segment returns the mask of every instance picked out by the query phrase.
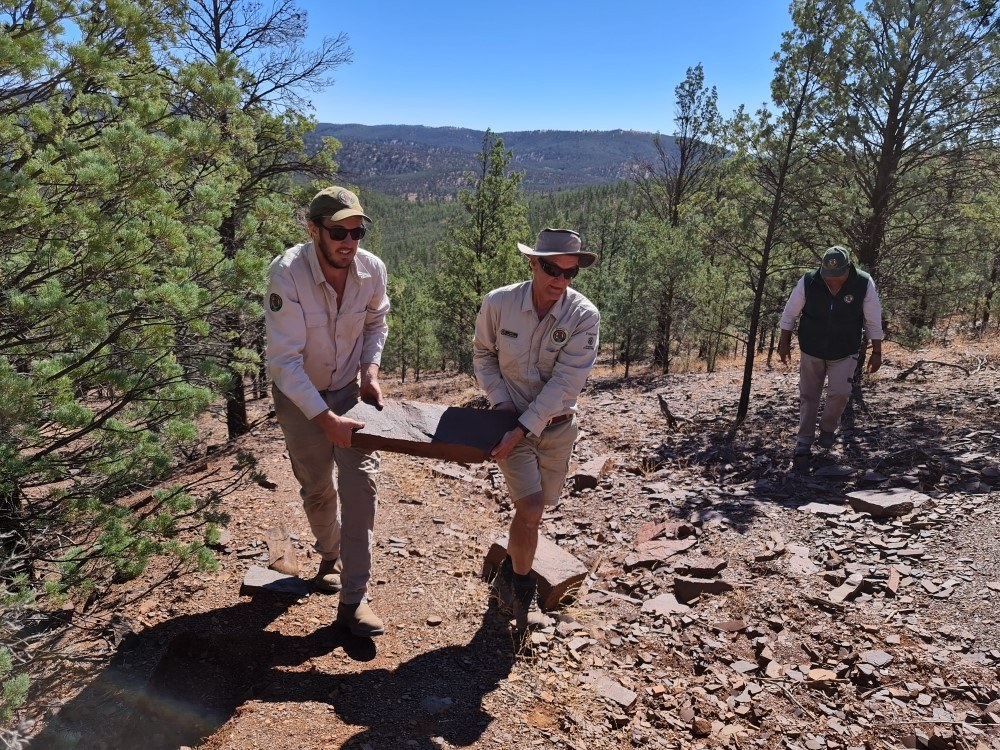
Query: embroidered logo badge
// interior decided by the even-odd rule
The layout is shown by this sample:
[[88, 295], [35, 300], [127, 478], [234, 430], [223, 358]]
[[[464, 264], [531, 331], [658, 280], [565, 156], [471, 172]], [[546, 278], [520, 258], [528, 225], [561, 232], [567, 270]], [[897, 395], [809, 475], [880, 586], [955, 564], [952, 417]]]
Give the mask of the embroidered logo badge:
[[584, 346], [585, 350], [593, 350], [595, 342], [596, 337], [593, 333], [588, 335], [587, 343], [585, 347]]
[[552, 342], [560, 346], [566, 343], [569, 337], [566, 329], [560, 327], [553, 330], [551, 334], [551, 338]]
[[499, 329], [502, 336], [513, 338], [517, 338], [518, 336], [517, 332], [511, 331], [504, 329]]
[[344, 189], [338, 193], [337, 199], [342, 203], [347, 206], [352, 206], [354, 203], [354, 197]]
[[854, 301], [854, 296], [850, 294], [844, 296], [844, 301], [846, 304], [850, 304]]
[[276, 293], [272, 293], [269, 297], [269, 307], [272, 312], [278, 312], [282, 308], [283, 302], [282, 297]]

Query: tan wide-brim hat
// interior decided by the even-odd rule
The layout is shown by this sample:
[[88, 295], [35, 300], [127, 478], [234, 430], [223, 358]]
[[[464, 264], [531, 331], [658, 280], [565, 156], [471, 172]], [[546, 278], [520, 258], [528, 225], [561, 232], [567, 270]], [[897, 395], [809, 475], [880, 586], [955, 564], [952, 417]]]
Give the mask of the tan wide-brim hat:
[[335, 222], [353, 216], [359, 216], [370, 223], [374, 223], [364, 212], [357, 195], [348, 189], [338, 186], [332, 186], [322, 190], [316, 194], [310, 203], [308, 211], [309, 218], [314, 220], [320, 218], [326, 217]]
[[573, 255], [579, 257], [579, 264], [581, 268], [588, 268], [594, 265], [598, 259], [598, 254], [583, 250], [581, 236], [574, 230], [545, 228], [539, 232], [536, 242], [536, 246], [533, 248], [518, 242], [517, 247], [522, 254], [539, 257], [562, 255]]

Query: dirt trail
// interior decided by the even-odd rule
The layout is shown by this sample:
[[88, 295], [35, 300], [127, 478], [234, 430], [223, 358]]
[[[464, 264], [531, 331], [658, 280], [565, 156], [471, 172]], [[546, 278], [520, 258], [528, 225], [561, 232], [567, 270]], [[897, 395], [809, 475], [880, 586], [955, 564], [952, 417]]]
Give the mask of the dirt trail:
[[[723, 437], [740, 388], [739, 370], [640, 378], [625, 385], [607, 370], [596, 373], [582, 400], [578, 461], [610, 454], [616, 467], [594, 488], [571, 495], [545, 519], [545, 533], [592, 570], [579, 599], [550, 614], [552, 623], [518, 651], [507, 622], [491, 609], [480, 573], [487, 548], [508, 526], [511, 511], [496, 470], [486, 464], [466, 467], [384, 453], [372, 596], [388, 632], [373, 642], [354, 639], [330, 625], [337, 597], [313, 594], [299, 600], [238, 596], [247, 567], [267, 560], [266, 530], [280, 522], [292, 531], [305, 577], [313, 573], [309, 531], [267, 402], [255, 402], [256, 430], [236, 445], [209, 455], [205, 471], [230, 471], [237, 449], [253, 452], [266, 479], [225, 497], [229, 533], [217, 573], [201, 574], [157, 570], [115, 591], [114, 608], [78, 612], [72, 626], [51, 633], [52, 672], [32, 708], [54, 706], [29, 747], [243, 750], [548, 747], [678, 748], [758, 745], [765, 748], [1000, 747], [996, 724], [1000, 717], [1000, 533], [1000, 356], [988, 347], [910, 352], [888, 345], [883, 370], [867, 389], [836, 449], [795, 467], [789, 458], [797, 405], [795, 372], [758, 368], [750, 419], [732, 444]], [[467, 378], [443, 378], [390, 389], [390, 396], [464, 404], [476, 392]], [[899, 517], [879, 518], [850, 508], [848, 492], [911, 490], [917, 505]], [[682, 528], [693, 544], [685, 554], [658, 558], [636, 540], [664, 540]], [[927, 364], [895, 380], [920, 359], [961, 364], [969, 373]], [[663, 418], [660, 395], [679, 422], [673, 431]]]

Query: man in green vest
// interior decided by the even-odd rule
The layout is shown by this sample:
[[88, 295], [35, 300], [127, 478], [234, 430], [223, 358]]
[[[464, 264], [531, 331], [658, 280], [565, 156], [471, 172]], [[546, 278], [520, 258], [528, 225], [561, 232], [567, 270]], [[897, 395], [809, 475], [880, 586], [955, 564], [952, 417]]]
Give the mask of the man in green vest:
[[803, 275], [789, 297], [779, 323], [781, 331], [778, 353], [783, 364], [790, 360], [792, 330], [799, 315], [798, 335], [800, 351], [800, 418], [794, 457], [809, 457], [815, 436], [816, 420], [824, 382], [828, 380], [825, 405], [819, 423], [820, 430], [819, 443], [825, 449], [835, 445], [837, 427], [852, 392], [864, 331], [873, 345], [867, 368], [868, 372], [875, 373], [881, 366], [882, 325], [881, 304], [874, 284], [869, 275], [855, 267], [846, 248], [834, 245], [825, 251], [820, 268]]

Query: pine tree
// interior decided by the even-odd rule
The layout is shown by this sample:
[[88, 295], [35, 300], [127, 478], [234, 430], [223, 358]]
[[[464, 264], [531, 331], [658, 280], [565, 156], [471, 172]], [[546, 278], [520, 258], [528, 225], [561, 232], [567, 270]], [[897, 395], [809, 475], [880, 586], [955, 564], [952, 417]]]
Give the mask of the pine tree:
[[505, 148], [503, 140], [487, 130], [479, 156], [477, 173], [467, 173], [466, 179], [472, 188], [460, 191], [459, 202], [467, 213], [463, 221], [452, 228], [450, 241], [440, 244], [438, 252], [441, 267], [434, 286], [438, 323], [437, 335], [443, 358], [455, 364], [460, 372], [472, 373], [472, 341], [476, 316], [483, 297], [488, 291], [525, 277], [524, 265], [515, 242], [527, 240], [526, 208], [523, 202], [520, 185], [523, 174], [508, 172], [514, 154]]
[[294, 206], [303, 204], [310, 191], [302, 186], [304, 177], [330, 182], [336, 172], [332, 157], [338, 145], [332, 138], [310, 153], [305, 146], [305, 136], [315, 128], [315, 121], [301, 113], [309, 105], [302, 95], [328, 87], [330, 71], [352, 60], [345, 35], [324, 38], [315, 50], [303, 48], [308, 15], [291, 0], [280, 0], [266, 7], [252, 2], [216, 3], [194, 0], [188, 3], [183, 31], [173, 51], [173, 75], [180, 112], [211, 129], [219, 150], [206, 159], [206, 168], [225, 172], [234, 199], [216, 216], [227, 268], [226, 304], [211, 320], [214, 334], [223, 344], [220, 364], [226, 369], [227, 425], [230, 439], [248, 432], [244, 380], [262, 373], [263, 328], [260, 301], [266, 264], [302, 234], [294, 225]]

